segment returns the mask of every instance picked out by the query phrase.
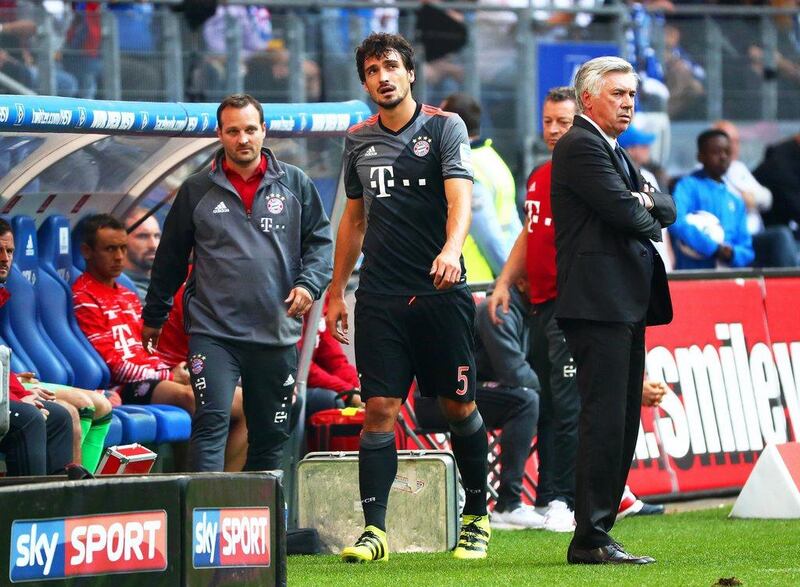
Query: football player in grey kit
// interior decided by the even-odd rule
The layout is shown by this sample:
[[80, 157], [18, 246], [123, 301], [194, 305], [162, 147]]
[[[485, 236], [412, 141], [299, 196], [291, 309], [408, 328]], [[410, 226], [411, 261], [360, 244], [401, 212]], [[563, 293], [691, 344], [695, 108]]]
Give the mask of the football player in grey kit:
[[466, 280], [461, 250], [469, 228], [472, 184], [469, 142], [465, 125], [458, 116], [415, 102], [410, 90], [415, 78], [412, 47], [400, 36], [374, 32], [356, 50], [356, 63], [361, 82], [378, 108], [378, 113], [348, 130], [343, 163], [347, 204], [338, 232], [327, 320], [329, 330], [338, 341], [348, 344], [349, 315], [344, 299], [345, 287], [360, 252], [364, 253], [355, 311], [355, 353], [367, 412], [359, 449], [359, 483], [366, 528], [354, 546], [343, 549], [342, 558], [349, 563], [389, 559], [385, 520], [389, 491], [398, 467], [393, 425], [415, 375], [423, 395], [436, 396], [452, 432], [452, 446], [466, 492], [461, 535], [453, 556], [464, 559], [486, 558], [490, 531], [486, 508], [487, 438], [484, 424], [475, 405], [474, 317], [475, 307]]

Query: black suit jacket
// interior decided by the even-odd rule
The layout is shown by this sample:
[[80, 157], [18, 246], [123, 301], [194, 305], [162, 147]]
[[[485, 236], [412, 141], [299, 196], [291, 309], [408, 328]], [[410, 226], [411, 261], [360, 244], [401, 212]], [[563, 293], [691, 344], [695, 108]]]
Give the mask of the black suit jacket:
[[551, 196], [556, 238], [558, 294], [556, 304], [556, 317], [603, 321], [636, 322], [646, 320], [648, 325], [669, 323], [672, 318], [672, 306], [663, 262], [649, 240], [661, 241], [661, 229], [675, 222], [676, 212], [674, 202], [669, 194], [651, 193], [656, 206], [648, 212], [630, 192], [643, 190], [644, 181], [636, 167], [623, 151], [629, 166], [634, 172], [633, 184], [622, 168], [610, 145], [595, 127], [581, 116], [576, 116], [572, 128], [557, 142], [553, 156]]

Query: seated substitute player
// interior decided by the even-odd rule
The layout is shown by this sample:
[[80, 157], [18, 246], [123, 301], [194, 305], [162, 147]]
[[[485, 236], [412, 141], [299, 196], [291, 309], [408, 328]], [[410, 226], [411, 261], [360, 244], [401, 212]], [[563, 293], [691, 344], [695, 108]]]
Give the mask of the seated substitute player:
[[527, 320], [530, 307], [527, 297], [527, 279], [521, 279], [510, 290], [509, 313], [504, 315], [502, 324], [495, 326], [489, 313], [489, 299], [485, 300], [478, 305], [476, 312], [477, 349], [476, 358], [478, 381], [476, 400], [479, 409], [490, 429], [500, 429], [500, 478], [497, 501], [491, 519], [493, 528], [512, 529], [540, 529], [544, 527], [544, 516], [531, 505], [523, 504], [521, 498], [524, 474], [539, 416], [539, 380], [527, 359], [530, 340], [530, 327]]
[[355, 311], [356, 360], [367, 410], [359, 450], [359, 486], [366, 527], [355, 545], [342, 550], [345, 562], [386, 561], [389, 555], [385, 521], [390, 489], [398, 469], [393, 427], [414, 375], [424, 396], [435, 395], [452, 432], [452, 447], [466, 493], [461, 534], [453, 556], [463, 559], [486, 558], [491, 531], [486, 506], [488, 445], [485, 425], [475, 404], [474, 303], [466, 282], [461, 251], [469, 229], [472, 180], [469, 142], [465, 125], [459, 116], [415, 102], [410, 90], [415, 78], [412, 46], [399, 35], [375, 33], [366, 38], [356, 52], [357, 73], [379, 113], [348, 130], [343, 163], [347, 204], [339, 227], [327, 319], [328, 330], [342, 343], [349, 344], [345, 287], [363, 245], [364, 255]]
[[[64, 407], [52, 401], [41, 400], [37, 395], [25, 389], [15, 373], [10, 371], [8, 388], [9, 406], [9, 427], [7, 433], [0, 437], [0, 452], [4, 453], [6, 465], [9, 475], [15, 476], [30, 475], [42, 475], [62, 469], [72, 460], [72, 446], [70, 442], [70, 415]], [[14, 238], [10, 224], [4, 219], [0, 217], [0, 308], [6, 303], [11, 295], [4, 286], [10, 272], [15, 249]]]
[[[111, 215], [99, 214], [82, 221], [81, 252], [86, 261], [86, 270], [72, 286], [76, 318], [81, 329], [109, 367], [113, 384], [121, 387], [120, 392], [123, 403], [134, 404], [164, 403], [178, 406], [193, 414], [195, 409], [195, 398], [189, 383], [189, 375], [184, 361], [171, 368], [156, 355], [147, 353], [142, 344], [141, 304], [136, 294], [115, 281], [122, 271], [127, 245], [127, 235], [123, 224]], [[240, 409], [231, 413], [231, 439], [240, 437], [235, 428], [244, 425], [243, 413]], [[238, 454], [242, 448], [231, 447]]]
[[15, 374], [22, 386], [41, 401], [56, 402], [67, 410], [72, 422], [72, 458], [75, 463], [79, 463], [90, 473], [94, 473], [103, 453], [105, 439], [111, 424], [112, 403], [101, 391], [81, 389], [65, 385], [40, 382], [32, 372]]
[[[73, 461], [80, 462], [90, 473], [95, 470], [103, 450], [103, 444], [111, 422], [111, 404], [102, 393], [63, 385], [42, 383], [35, 379], [34, 373], [26, 372], [18, 374], [10, 372], [9, 377], [10, 387], [23, 387], [26, 391], [21, 395], [26, 396], [30, 393], [38, 402], [56, 403], [64, 408], [72, 423], [72, 434], [71, 453]], [[6, 220], [0, 219], [0, 285], [0, 308], [11, 298], [10, 292], [2, 286], [8, 277], [14, 254], [14, 238], [11, 226]], [[54, 412], [62, 413], [60, 409], [54, 409]]]

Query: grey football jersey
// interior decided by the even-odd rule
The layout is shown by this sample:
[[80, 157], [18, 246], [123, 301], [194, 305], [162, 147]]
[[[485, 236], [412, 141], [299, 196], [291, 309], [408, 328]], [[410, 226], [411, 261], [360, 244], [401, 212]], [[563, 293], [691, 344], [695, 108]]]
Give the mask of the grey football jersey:
[[[444, 188], [444, 180], [450, 178], [472, 178], [471, 153], [466, 128], [459, 116], [430, 106], [418, 104], [415, 114], [405, 127], [396, 132], [383, 127], [377, 114], [350, 128], [346, 137], [343, 167], [347, 198], [364, 198], [367, 226], [363, 247], [364, 258], [359, 288], [372, 293], [404, 295], [418, 295], [438, 293], [429, 274], [432, 263], [446, 242], [447, 203]], [[465, 286], [466, 278], [462, 257], [462, 275], [460, 287]]]

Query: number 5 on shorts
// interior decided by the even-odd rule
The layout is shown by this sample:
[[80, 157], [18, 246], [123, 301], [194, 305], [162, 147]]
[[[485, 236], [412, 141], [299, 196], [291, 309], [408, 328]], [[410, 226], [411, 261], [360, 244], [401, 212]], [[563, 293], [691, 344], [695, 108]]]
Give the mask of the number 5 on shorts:
[[469, 366], [459, 366], [457, 372], [457, 376], [458, 382], [463, 386], [456, 389], [456, 394], [460, 396], [466, 395], [468, 388], [468, 380], [467, 373], [469, 370]]

